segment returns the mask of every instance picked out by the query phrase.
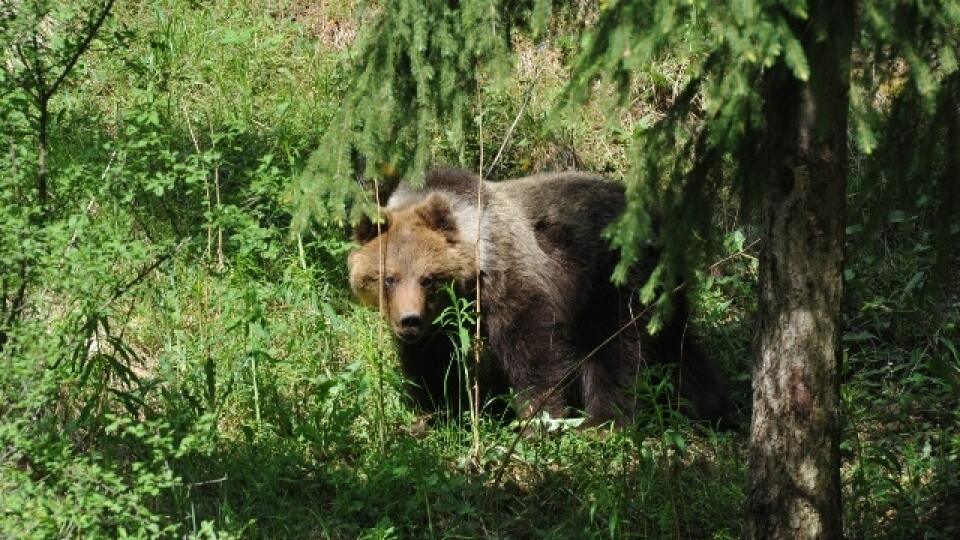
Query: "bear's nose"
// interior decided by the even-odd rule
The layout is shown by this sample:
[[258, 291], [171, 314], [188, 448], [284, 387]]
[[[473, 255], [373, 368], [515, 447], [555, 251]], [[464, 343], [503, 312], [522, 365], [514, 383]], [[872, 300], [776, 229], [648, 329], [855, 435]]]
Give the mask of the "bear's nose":
[[402, 328], [407, 329], [415, 329], [420, 327], [421, 323], [421, 318], [419, 314], [413, 313], [407, 313], [401, 317], [400, 324]]

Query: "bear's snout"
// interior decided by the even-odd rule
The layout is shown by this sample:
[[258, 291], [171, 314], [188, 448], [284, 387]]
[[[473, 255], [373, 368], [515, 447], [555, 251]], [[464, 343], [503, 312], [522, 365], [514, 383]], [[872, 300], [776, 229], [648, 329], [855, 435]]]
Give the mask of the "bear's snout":
[[409, 329], [411, 328], [416, 329], [420, 328], [422, 323], [422, 319], [420, 315], [416, 313], [408, 313], [403, 315], [400, 322], [401, 328], [405, 329]]
[[415, 342], [422, 337], [424, 329], [423, 318], [420, 313], [414, 312], [406, 312], [401, 315], [398, 325], [395, 325], [395, 334], [403, 341], [409, 343]]

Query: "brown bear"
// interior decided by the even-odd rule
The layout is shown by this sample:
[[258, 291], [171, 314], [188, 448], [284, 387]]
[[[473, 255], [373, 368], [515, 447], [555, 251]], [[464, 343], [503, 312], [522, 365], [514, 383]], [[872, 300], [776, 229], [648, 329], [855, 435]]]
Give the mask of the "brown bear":
[[688, 308], [682, 297], [674, 307], [672, 317], [655, 336], [645, 332], [647, 317], [629, 322], [646, 310], [638, 304], [636, 288], [645, 281], [657, 260], [656, 250], [650, 247], [624, 287], [615, 287], [610, 278], [618, 257], [601, 235], [626, 206], [623, 185], [591, 174], [576, 172], [543, 174], [501, 182], [485, 182], [467, 171], [435, 170], [427, 173], [422, 188], [401, 183], [387, 200], [380, 230], [368, 223], [353, 234], [362, 245], [348, 256], [351, 288], [362, 302], [376, 307], [383, 298], [382, 310], [398, 343], [402, 371], [412, 384], [411, 395], [416, 405], [427, 412], [436, 411], [463, 393], [460, 369], [452, 365], [452, 343], [436, 329], [435, 320], [450, 301], [440, 286], [453, 282], [458, 293], [471, 297], [479, 276], [484, 349], [490, 354], [481, 363], [480, 382], [487, 396], [515, 391], [521, 417], [544, 411], [556, 418], [567, 416], [570, 408], [584, 409], [589, 425], [608, 421], [629, 422], [637, 409], [633, 389], [641, 370], [652, 364], [679, 364], [676, 386], [693, 416], [715, 422], [726, 416], [728, 398], [721, 377], [687, 331]]

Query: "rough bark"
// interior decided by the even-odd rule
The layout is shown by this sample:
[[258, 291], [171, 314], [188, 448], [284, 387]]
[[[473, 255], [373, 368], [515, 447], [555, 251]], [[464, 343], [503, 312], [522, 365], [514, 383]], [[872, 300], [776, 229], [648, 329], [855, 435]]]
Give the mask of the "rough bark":
[[839, 442], [839, 397], [840, 309], [843, 290], [849, 62], [855, 10], [852, 2], [811, 2], [809, 19], [796, 25], [812, 71], [807, 81], [798, 81], [783, 68], [778, 81], [768, 86], [768, 130], [778, 138], [762, 199], [764, 244], [761, 252], [760, 309], [757, 359], [753, 369], [753, 415], [751, 423], [747, 512], [750, 538], [842, 538]]

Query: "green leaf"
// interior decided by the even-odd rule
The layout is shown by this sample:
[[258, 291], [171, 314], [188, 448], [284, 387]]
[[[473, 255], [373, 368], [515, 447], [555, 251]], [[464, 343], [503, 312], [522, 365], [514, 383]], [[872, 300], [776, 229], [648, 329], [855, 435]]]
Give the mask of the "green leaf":
[[797, 18], [805, 20], [808, 18], [807, 3], [805, 0], [783, 0], [779, 3], [787, 12]]
[[548, 29], [552, 10], [552, 2], [549, 0], [537, 0], [534, 4], [530, 17], [531, 17], [530, 27], [533, 31], [536, 38], [539, 38], [545, 34]]
[[905, 286], [901, 294], [901, 298], [905, 297], [908, 294], [920, 285], [925, 275], [923, 271], [918, 271], [912, 275], [910, 279]]
[[946, 75], [952, 73], [958, 69], [958, 61], [955, 49], [953, 45], [950, 45], [941, 47], [939, 56], [941, 68]]
[[640, 291], [640, 298], [641, 302], [648, 304], [653, 301], [656, 291], [661, 282], [661, 278], [664, 269], [662, 264], [659, 264], [654, 270]]
[[928, 360], [928, 364], [931, 370], [948, 384], [955, 392], [960, 392], [960, 354], [952, 341], [942, 336], [938, 336], [937, 341], [945, 346], [952, 357], [952, 361], [944, 355], [932, 354]]
[[951, 353], [953, 357], [954, 361], [960, 363], [960, 354], [958, 354], [958, 351], [952, 341], [941, 336], [938, 336], [938, 341], [945, 345]]
[[861, 331], [859, 332], [852, 332], [844, 333], [842, 338], [844, 342], [860, 342], [865, 341], [876, 340], [877, 338], [875, 335], [867, 331]]
[[784, 60], [798, 80], [807, 81], [810, 74], [810, 69], [802, 45], [792, 33], [786, 33], [784, 36]]
[[682, 434], [679, 432], [669, 428], [664, 434], [664, 441], [668, 446], [672, 446], [678, 450], [681, 454], [685, 454], [687, 448], [687, 444]]
[[252, 37], [252, 31], [250, 30], [237, 31], [229, 28], [220, 39], [220, 44], [224, 45], [241, 44], [249, 42]]
[[870, 156], [879, 144], [874, 130], [866, 120], [860, 117], [854, 118], [855, 126], [855, 131], [856, 137], [855, 141], [858, 148], [865, 154]]

